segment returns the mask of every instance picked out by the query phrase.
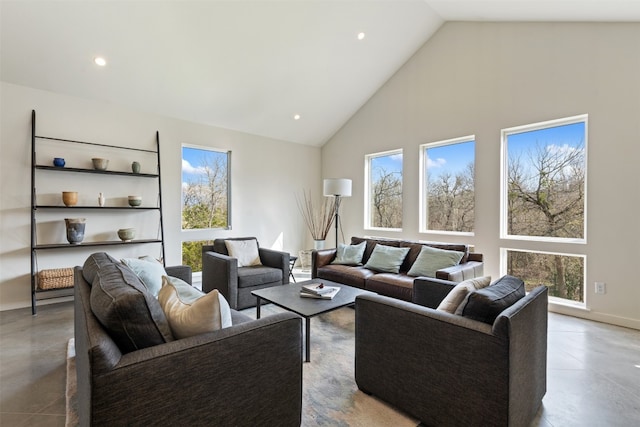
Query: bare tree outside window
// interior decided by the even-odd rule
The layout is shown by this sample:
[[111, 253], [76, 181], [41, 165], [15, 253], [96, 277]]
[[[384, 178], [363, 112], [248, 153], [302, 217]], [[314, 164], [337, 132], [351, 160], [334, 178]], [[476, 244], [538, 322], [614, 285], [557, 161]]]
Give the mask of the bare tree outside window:
[[[226, 229], [230, 228], [229, 211], [229, 163], [230, 153], [202, 148], [191, 147], [184, 145], [182, 151], [182, 230], [203, 229]], [[192, 242], [187, 241], [182, 243], [183, 251], [183, 263], [191, 265], [194, 271], [201, 271], [200, 262], [201, 254], [200, 249], [204, 241]]]
[[[503, 131], [503, 140], [507, 163], [503, 174], [506, 184], [503, 200], [505, 212], [503, 230], [505, 237], [520, 240], [540, 240], [552, 242], [581, 243], [585, 240], [586, 148], [586, 116], [564, 120], [564, 122]], [[559, 254], [543, 254], [533, 251], [507, 251], [507, 272], [521, 278], [531, 286], [543, 283], [550, 287], [550, 296], [576, 301], [584, 302], [584, 257]]]
[[475, 211], [475, 142], [471, 136], [470, 137], [422, 145], [424, 185], [426, 189], [425, 195], [426, 201], [423, 205], [423, 215], [425, 219], [426, 231], [437, 231], [470, 233], [474, 231]]
[[367, 179], [369, 191], [368, 198], [368, 228], [379, 228], [398, 229], [402, 228], [402, 151], [397, 151], [380, 155], [371, 155], [367, 157], [368, 163], [368, 174]]

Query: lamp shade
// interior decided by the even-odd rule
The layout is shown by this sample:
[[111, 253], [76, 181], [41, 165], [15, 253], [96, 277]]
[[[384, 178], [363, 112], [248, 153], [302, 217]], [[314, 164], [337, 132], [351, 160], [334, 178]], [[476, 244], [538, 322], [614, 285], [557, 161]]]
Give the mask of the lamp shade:
[[324, 179], [323, 186], [323, 192], [324, 196], [333, 196], [350, 197], [352, 193], [352, 180], [348, 179]]

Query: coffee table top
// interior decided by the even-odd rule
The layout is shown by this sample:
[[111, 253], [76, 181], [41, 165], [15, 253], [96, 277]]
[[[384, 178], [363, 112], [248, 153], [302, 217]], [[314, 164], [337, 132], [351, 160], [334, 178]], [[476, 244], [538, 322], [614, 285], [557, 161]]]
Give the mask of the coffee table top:
[[[357, 295], [368, 294], [374, 295], [375, 293], [361, 289], [323, 279], [313, 279], [302, 282], [276, 286], [252, 291], [251, 294], [255, 296], [307, 318], [353, 304]], [[333, 299], [326, 299], [306, 298], [300, 296], [300, 290], [302, 285], [307, 285], [313, 283], [322, 283], [328, 286], [335, 286], [340, 288], [340, 291], [335, 295]]]

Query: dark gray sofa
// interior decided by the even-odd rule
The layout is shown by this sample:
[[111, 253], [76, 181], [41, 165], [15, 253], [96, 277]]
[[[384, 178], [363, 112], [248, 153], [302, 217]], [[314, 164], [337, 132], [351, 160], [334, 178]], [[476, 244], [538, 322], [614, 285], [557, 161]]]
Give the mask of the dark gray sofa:
[[[94, 314], [92, 307], [99, 299], [92, 295], [92, 287], [85, 279], [86, 274], [81, 267], [75, 267], [75, 337], [78, 395], [78, 413], [80, 426], [173, 426], [182, 425], [249, 426], [299, 426], [301, 421], [302, 395], [302, 333], [301, 318], [289, 312], [254, 320], [232, 309], [233, 326], [212, 332], [131, 351], [123, 351]], [[191, 271], [189, 267], [168, 267], [167, 273], [191, 283]], [[128, 276], [123, 280], [132, 281], [126, 269], [120, 268], [114, 273]], [[102, 267], [91, 273], [99, 275]], [[108, 280], [116, 280], [112, 274]]]
[[[332, 263], [336, 256], [336, 249], [313, 250], [311, 278], [318, 278], [332, 281], [368, 290], [380, 294], [407, 301], [413, 301], [414, 282], [424, 278], [409, 276], [407, 273], [419, 255], [422, 246], [426, 246], [465, 253], [458, 265], [437, 270], [435, 277], [447, 281], [453, 285], [464, 280], [482, 276], [484, 264], [482, 254], [469, 251], [468, 245], [433, 242], [419, 242], [408, 240], [392, 240], [351, 237], [351, 244], [355, 245], [366, 241], [366, 247], [362, 261], [362, 265], [337, 265]], [[374, 249], [376, 244], [409, 249], [398, 273], [379, 273], [368, 269], [363, 266], [369, 259]]]
[[239, 310], [257, 305], [255, 298], [250, 291], [289, 283], [289, 275], [290, 253], [259, 247], [259, 256], [262, 265], [257, 266], [239, 267], [237, 259], [230, 257], [225, 244], [225, 240], [258, 240], [254, 237], [241, 237], [239, 238], [225, 238], [215, 239], [213, 245], [203, 245], [202, 250], [202, 290], [207, 293], [216, 288], [222, 293], [233, 309]]
[[539, 409], [546, 390], [547, 323], [547, 288], [541, 285], [500, 313], [492, 324], [379, 295], [356, 297], [356, 312], [355, 377], [359, 388], [405, 411], [430, 426], [529, 426]]

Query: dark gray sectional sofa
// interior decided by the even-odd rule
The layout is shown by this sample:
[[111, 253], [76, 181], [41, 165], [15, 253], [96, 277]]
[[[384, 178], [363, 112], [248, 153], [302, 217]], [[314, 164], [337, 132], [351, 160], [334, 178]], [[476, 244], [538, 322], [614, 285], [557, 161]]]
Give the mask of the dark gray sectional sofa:
[[[102, 252], [89, 257], [83, 268], [75, 267], [75, 340], [78, 395], [78, 413], [80, 426], [177, 426], [181, 425], [242, 426], [299, 426], [301, 421], [302, 397], [302, 325], [300, 317], [289, 312], [254, 320], [236, 311], [231, 311], [233, 326], [175, 341], [162, 320], [162, 311], [154, 297], [146, 294], [145, 288], [132, 271]], [[191, 282], [190, 267], [167, 267], [167, 274]]]
[[[366, 247], [361, 265], [337, 265], [332, 263], [336, 256], [336, 248], [313, 251], [312, 256], [312, 278], [324, 279], [368, 290], [380, 294], [407, 301], [412, 301], [414, 281], [419, 282], [425, 277], [414, 277], [407, 274], [421, 251], [422, 246], [426, 246], [453, 251], [458, 251], [464, 254], [459, 264], [436, 271], [435, 277], [449, 283], [447, 291], [458, 282], [483, 275], [483, 257], [481, 253], [470, 252], [468, 245], [431, 242], [419, 242], [407, 240], [389, 240], [352, 237], [351, 244], [356, 245], [366, 241]], [[374, 249], [377, 244], [400, 248], [410, 248], [400, 268], [399, 273], [381, 273], [368, 269], [363, 266], [369, 259]]]

